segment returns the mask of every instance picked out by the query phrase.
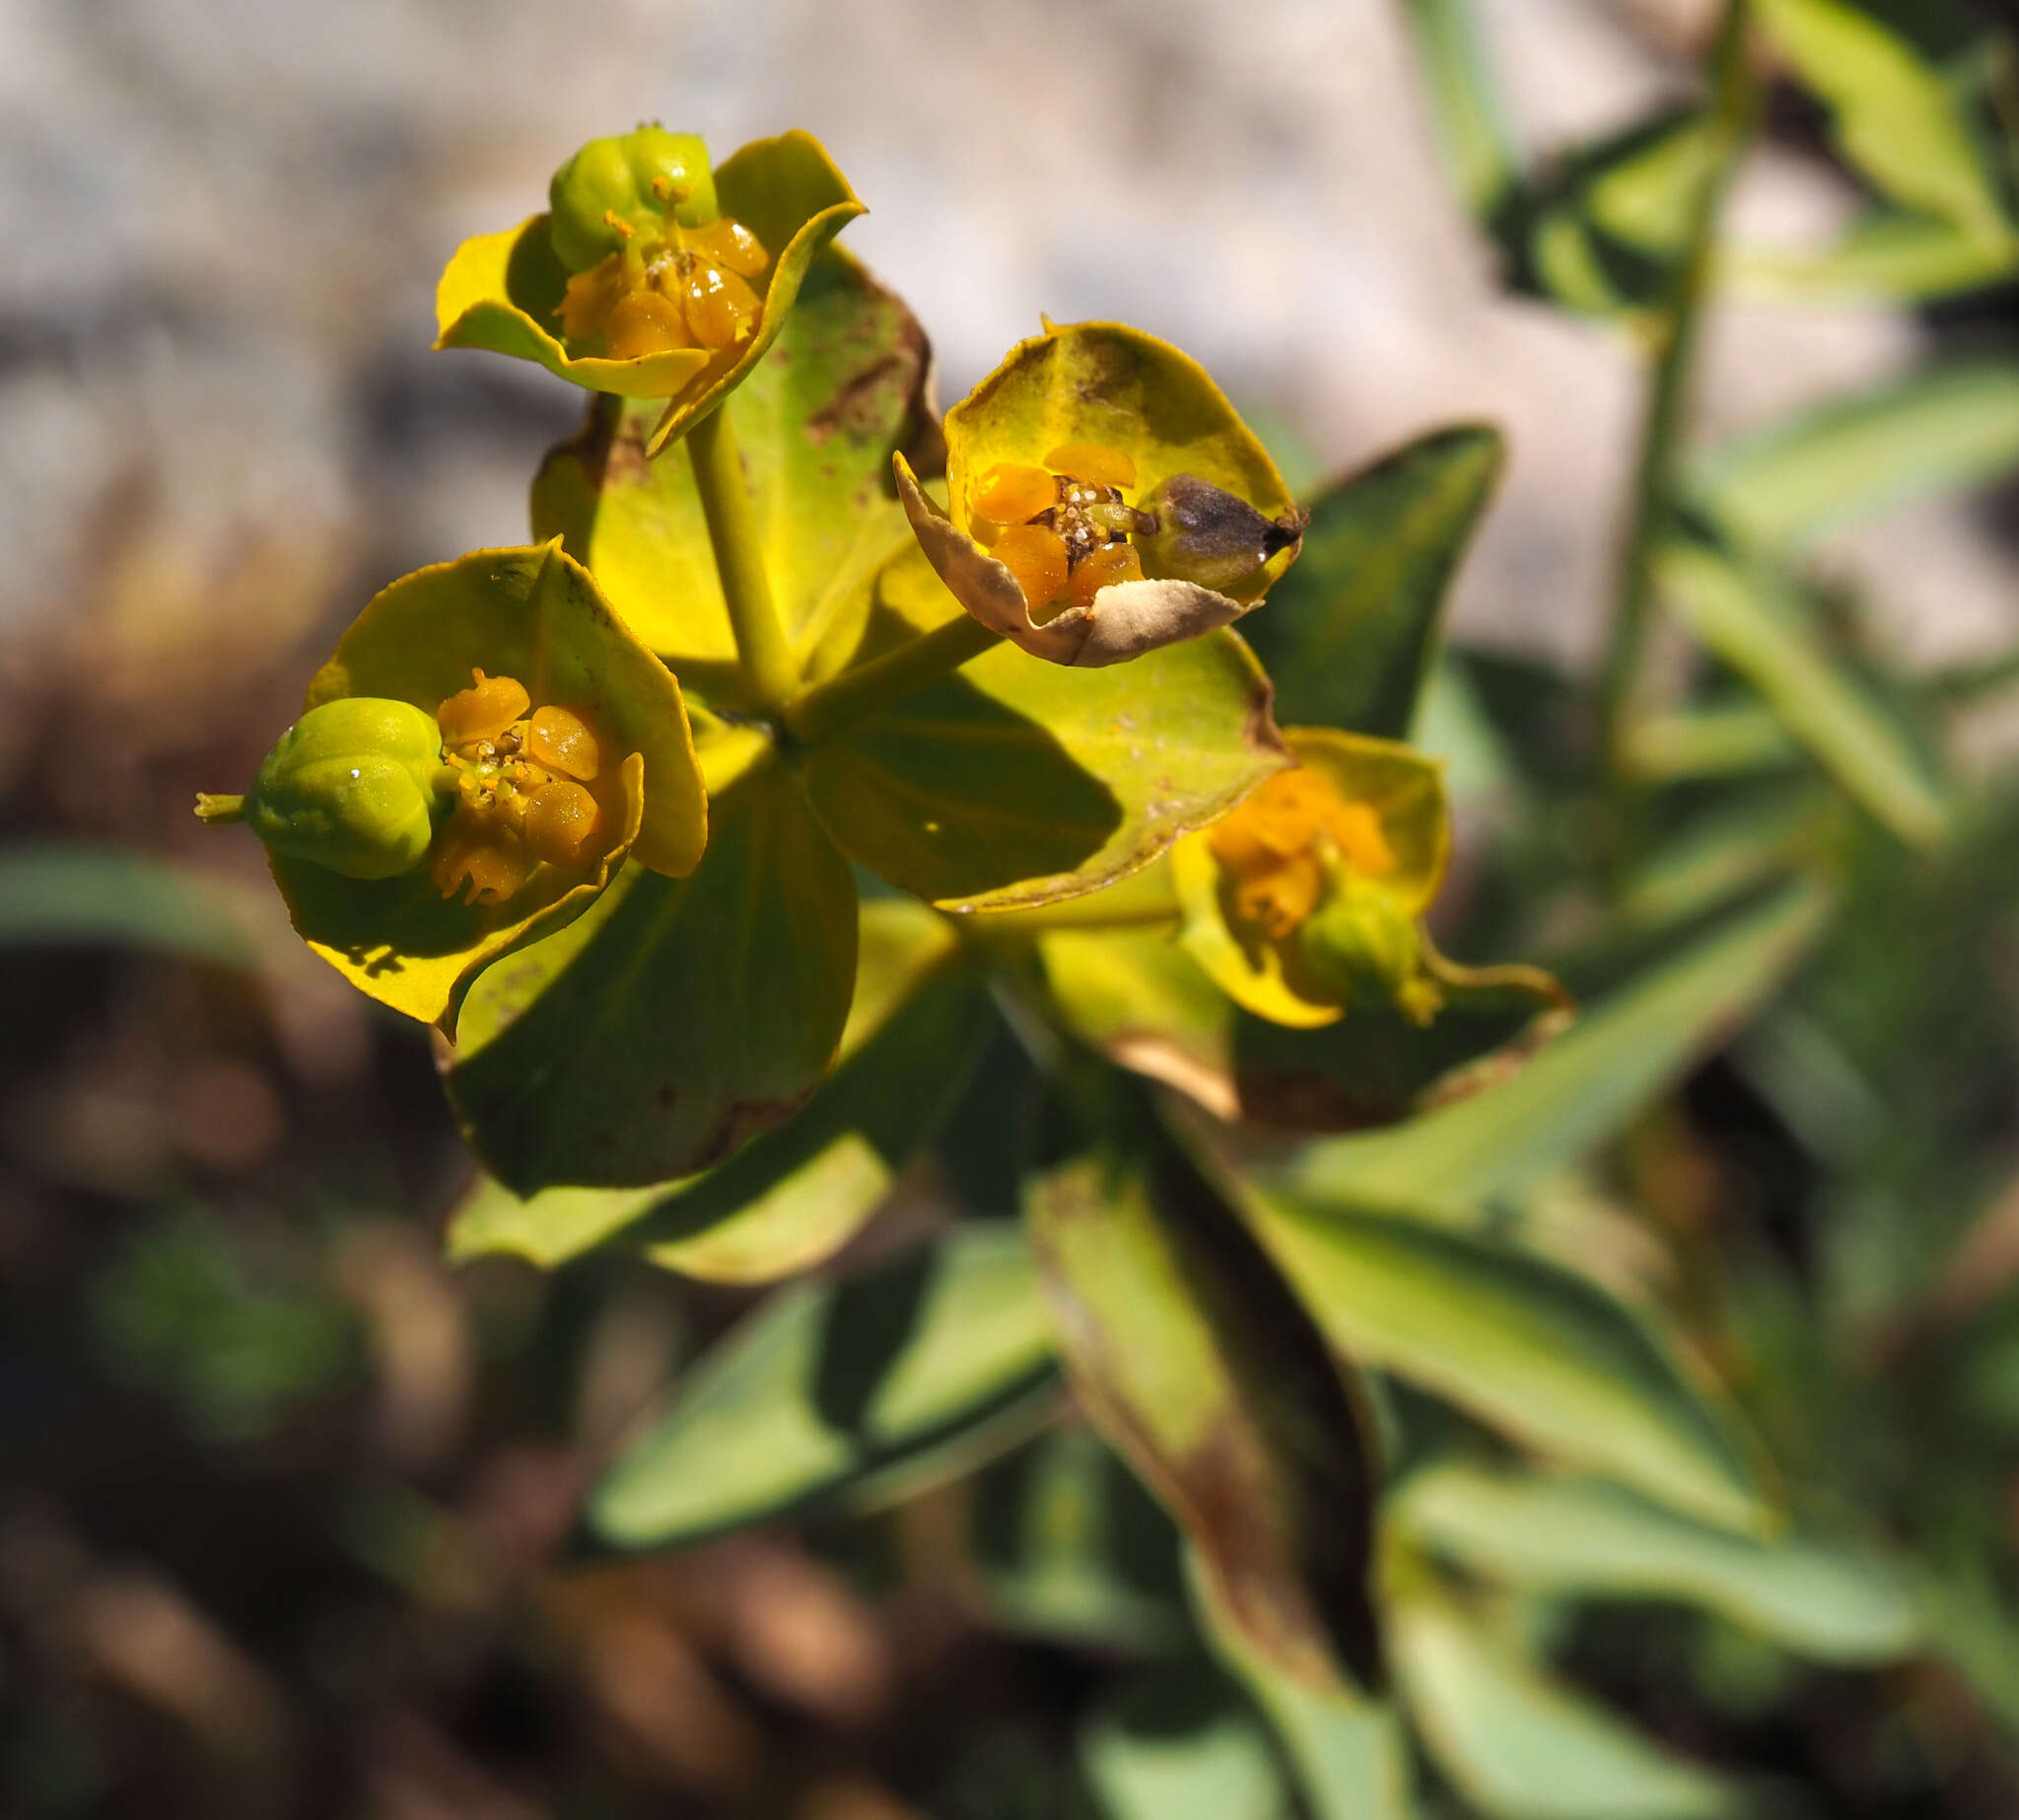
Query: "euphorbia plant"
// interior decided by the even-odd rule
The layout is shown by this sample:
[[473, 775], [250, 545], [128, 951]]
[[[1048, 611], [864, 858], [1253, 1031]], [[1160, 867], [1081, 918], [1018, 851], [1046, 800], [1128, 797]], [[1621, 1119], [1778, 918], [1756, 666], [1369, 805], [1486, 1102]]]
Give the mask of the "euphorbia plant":
[[[1823, 101], [1879, 212], [1810, 267], [1810, 285], [1876, 273], [1919, 296], [2010, 269], [2009, 176], [1977, 150], [2003, 58], [1937, 70], [1865, 0], [1761, 0], [1729, 7], [1701, 106], [1528, 175], [1497, 138], [1455, 0], [1414, 0], [1465, 182], [1520, 284], [1631, 330], [1653, 356], [1647, 434], [1611, 658], [1592, 689], [1508, 660], [1439, 652], [1442, 603], [1502, 459], [1493, 428], [1447, 427], [1299, 500], [1205, 372], [1151, 335], [1112, 322], [1044, 327], [942, 419], [929, 402], [925, 339], [903, 305], [830, 240], [859, 205], [820, 148], [791, 133], [712, 166], [698, 139], [654, 128], [590, 143], [556, 172], [548, 212], [459, 251], [441, 288], [443, 343], [530, 357], [594, 395], [533, 483], [532, 541], [394, 582], [346, 638], [244, 798], [206, 801], [262, 837], [302, 933], [369, 992], [438, 1025], [448, 1091], [484, 1168], [452, 1218], [455, 1256], [510, 1250], [549, 1267], [606, 1245], [707, 1283], [783, 1287], [713, 1343], [592, 1489], [583, 1522], [599, 1546], [662, 1548], [819, 1506], [875, 1505], [1021, 1447], [984, 1487], [965, 1590], [990, 1616], [1121, 1652], [1165, 1647], [1195, 1676], [1203, 1640], [1254, 1689], [1317, 1814], [1405, 1812], [1404, 1722], [1469, 1810], [1520, 1819], [1735, 1812], [1733, 1789], [1624, 1728], [1556, 1673], [1557, 1600], [1631, 1595], [1698, 1602], [1844, 1667], [1898, 1655], [1915, 1634], [1912, 1601], [1870, 1563], [1775, 1534], [1780, 1488], [1705, 1359], [1753, 1359], [1720, 1328], [1702, 1157], [1661, 1091], [1764, 1004], [1823, 927], [1852, 843], [1847, 797], [1908, 840], [1936, 841], [1952, 786], [1922, 771], [1924, 708], [1874, 680], [1792, 548], [1846, 472], [1890, 493], [1874, 423], [1982, 452], [1979, 383], [1957, 375], [1685, 463], [1677, 436], [1722, 194], [1757, 120], [1758, 21]], [[1907, 1180], [1872, 1096], [1799, 1015], [1741, 1067], [1769, 1081], [1860, 1201], [1866, 1164]], [[1140, 1594], [1101, 1447], [1062, 1422], [1062, 1392], [1172, 1519], [1154, 1530], [1197, 1622]], [[1639, 650], [1657, 594], [1714, 655], [1649, 714]], [[1538, 968], [1447, 960], [1548, 944], [1588, 1009]], [[1188, 1746], [1252, 1720], [1220, 1687]], [[1524, 831], [1451, 856], [1468, 818]], [[1845, 1151], [1829, 1110], [1848, 1104], [1874, 1129]], [[904, 1181], [903, 1217], [843, 1254]], [[1866, 829], [1865, 867], [1912, 874]], [[1672, 1218], [1635, 1223], [1650, 1183]]]
[[[508, 1244], [553, 1261], [592, 1242], [634, 1242], [691, 1276], [758, 1283], [816, 1265], [861, 1226], [944, 1116], [998, 1020], [1015, 1030], [1056, 1096], [1063, 1145], [1029, 1194], [1037, 1241], [1090, 1412], [1194, 1533], [1234, 1629], [1304, 1677], [1379, 1676], [1364, 1511], [1344, 1544], [1322, 1542], [1323, 1497], [1361, 1497], [1375, 1467], [1356, 1385], [1215, 1174], [1214, 1150], [1140, 1076], [1230, 1117], [1256, 1083], [1247, 1024], [1277, 1029], [1269, 1094], [1306, 1126], [1391, 1120], [1513, 1066], [1559, 989], [1529, 968], [1471, 973], [1442, 959], [1424, 928], [1450, 838], [1437, 769], [1384, 727], [1276, 728], [1269, 677], [1232, 626], [1293, 570], [1308, 518], [1240, 415], [1196, 363], [1139, 328], [1047, 324], [940, 421], [929, 400], [927, 341], [905, 307], [830, 240], [860, 204], [814, 141], [788, 133], [712, 167], [699, 139], [651, 126], [583, 147], [555, 173], [548, 213], [458, 250], [441, 284], [442, 343], [529, 357], [592, 392], [581, 434], [549, 455], [532, 486], [532, 545], [472, 554], [391, 584], [347, 632], [244, 798], [205, 798], [199, 813], [251, 824], [304, 938], [375, 998], [437, 1026], [447, 1089], [487, 1176], [456, 1222], [460, 1249]], [[1224, 1320], [1285, 1371], [1281, 1392], [1330, 1451], [1307, 1483], [1256, 1409], [1233, 1415], [1243, 1496], [1282, 1508], [1252, 1551], [1216, 1532], [1186, 1434], [1257, 1387], [1201, 1357], [1201, 1402], [1155, 1410], [1158, 1359], [1183, 1364]], [[1342, 1092], [1337, 1053], [1292, 1041], [1375, 1029], [1400, 1055], [1374, 1094]], [[1100, 1330], [1142, 1317], [1142, 1347], [1120, 1370]]]

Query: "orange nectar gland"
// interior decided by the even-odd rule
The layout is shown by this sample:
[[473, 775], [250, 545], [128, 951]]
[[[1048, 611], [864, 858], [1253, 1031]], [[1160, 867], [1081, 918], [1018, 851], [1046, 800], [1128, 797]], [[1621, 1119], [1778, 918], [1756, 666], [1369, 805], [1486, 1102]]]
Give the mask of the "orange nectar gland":
[[1288, 938], [1313, 913], [1325, 892], [1328, 860], [1371, 878], [1386, 875], [1396, 863], [1374, 808], [1346, 799], [1310, 769], [1294, 768], [1274, 775], [1211, 829], [1208, 848], [1228, 879], [1234, 919], [1278, 943]]
[[604, 768], [602, 743], [584, 717], [565, 707], [548, 704], [532, 710], [528, 693], [516, 679], [475, 670], [472, 686], [446, 699], [437, 711], [447, 761], [455, 774], [455, 805], [436, 844], [430, 872], [443, 895], [476, 904], [494, 904], [514, 895], [539, 861], [567, 869], [590, 865], [604, 820], [589, 788]]
[[1157, 528], [1154, 515], [1141, 513], [1125, 502], [1124, 491], [1137, 485], [1137, 465], [1126, 453], [1095, 444], [1068, 444], [1052, 450], [1041, 466], [1003, 462], [987, 471], [971, 498], [971, 516], [978, 538], [1014, 576], [1033, 612], [1062, 599], [1075, 606], [1090, 608], [1098, 591], [1113, 584], [1144, 579], [1142, 564], [1129, 536]]
[[609, 213], [605, 221], [625, 242], [623, 248], [570, 278], [556, 314], [568, 342], [587, 342], [601, 334], [608, 357], [622, 359], [686, 348], [726, 349], [753, 334], [763, 302], [748, 280], [764, 272], [771, 255], [754, 234], [732, 219], [723, 218], [694, 229], [677, 224], [671, 211], [679, 199], [667, 192], [663, 227], [656, 237]]

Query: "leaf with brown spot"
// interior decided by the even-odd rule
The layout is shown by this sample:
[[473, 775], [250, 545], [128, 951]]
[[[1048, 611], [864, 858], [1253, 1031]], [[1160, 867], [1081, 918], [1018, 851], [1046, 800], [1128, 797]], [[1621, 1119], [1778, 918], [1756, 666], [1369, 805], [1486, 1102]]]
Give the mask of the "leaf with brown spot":
[[1080, 1398], [1092, 1419], [1174, 1514], [1207, 1564], [1217, 1600], [1254, 1647], [1285, 1671], [1311, 1685], [1375, 1684], [1381, 1677], [1379, 1639], [1368, 1586], [1375, 1481], [1367, 1429], [1357, 1399], [1305, 1310], [1231, 1211], [1174, 1146], [1157, 1134], [1145, 1160], [1080, 1158], [1036, 1181], [1027, 1198], [1027, 1222]]
[[[862, 640], [875, 569], [909, 534], [889, 480], [891, 454], [917, 444], [930, 419], [927, 338], [906, 306], [849, 255], [831, 247], [814, 262], [775, 344], [729, 404], [755, 504], [765, 566], [775, 601], [810, 681], [831, 674]], [[742, 702], [734, 647], [687, 449], [679, 444], [646, 460], [657, 406], [611, 398], [593, 400], [582, 432], [550, 453], [532, 487], [532, 521], [589, 567], [625, 622], [691, 686], [723, 705]]]

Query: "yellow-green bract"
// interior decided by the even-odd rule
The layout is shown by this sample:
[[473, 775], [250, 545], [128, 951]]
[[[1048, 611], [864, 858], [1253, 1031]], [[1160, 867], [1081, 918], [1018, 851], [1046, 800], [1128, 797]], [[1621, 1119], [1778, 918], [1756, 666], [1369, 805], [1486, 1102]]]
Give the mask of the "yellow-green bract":
[[[948, 510], [929, 499], [902, 455], [895, 462], [901, 499], [925, 553], [948, 589], [974, 617], [1031, 654], [1057, 664], [1086, 667], [1115, 664], [1223, 626], [1255, 606], [1294, 556], [1302, 515], [1266, 452], [1200, 365], [1164, 342], [1122, 324], [1092, 322], [1054, 328], [1023, 342], [946, 417]], [[1181, 575], [1118, 582], [1100, 591], [1091, 606], [1073, 605], [1039, 623], [1016, 576], [975, 537], [975, 491], [998, 464], [1044, 466], [1049, 453], [1069, 445], [1097, 445], [1133, 461], [1140, 496], [1150, 500], [1175, 475], [1225, 493], [1279, 526], [1280, 534], [1258, 548], [1249, 574], [1223, 591]], [[1215, 565], [1212, 580], [1225, 581], [1224, 566]]]
[[558, 334], [558, 312], [571, 271], [554, 246], [549, 214], [534, 215], [514, 229], [474, 238], [458, 247], [437, 289], [438, 347], [479, 347], [530, 360], [589, 389], [667, 402], [648, 448], [654, 455], [739, 385], [769, 349], [814, 257], [864, 206], [816, 139], [795, 131], [742, 147], [713, 173], [721, 213], [746, 226], [770, 253], [770, 266], [756, 281], [763, 304], [756, 330], [728, 349], [678, 348], [622, 359], [572, 354]]
[[611, 612], [586, 570], [553, 545], [475, 552], [396, 581], [369, 603], [309, 686], [305, 722], [324, 705], [359, 697], [408, 704], [431, 723], [442, 700], [470, 685], [473, 668], [520, 679], [536, 703], [561, 704], [589, 718], [620, 759], [594, 787], [615, 838], [587, 871], [537, 865], [521, 888], [500, 904], [470, 904], [446, 898], [424, 864], [387, 877], [351, 877], [294, 853], [270, 848], [269, 861], [298, 934], [359, 988], [393, 1009], [453, 1032], [462, 994], [481, 968], [534, 935], [559, 926], [586, 908], [628, 855], [650, 870], [682, 876], [697, 865], [706, 839], [707, 807], [677, 681]]

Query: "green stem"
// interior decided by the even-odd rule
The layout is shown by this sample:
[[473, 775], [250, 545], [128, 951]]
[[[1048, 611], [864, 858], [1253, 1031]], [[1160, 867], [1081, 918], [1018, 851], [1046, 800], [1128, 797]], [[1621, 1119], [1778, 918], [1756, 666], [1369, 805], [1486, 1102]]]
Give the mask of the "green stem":
[[870, 714], [946, 675], [999, 644], [1002, 636], [964, 614], [877, 658], [803, 690], [785, 703], [782, 719], [790, 735], [807, 745], [829, 738]]
[[1673, 521], [1675, 486], [1688, 395], [1715, 253], [1716, 230], [1730, 183], [1751, 135], [1758, 104], [1746, 39], [1746, 0], [1728, 0], [1710, 61], [1717, 153], [1695, 200], [1685, 254], [1654, 329], [1652, 386], [1641, 438], [1631, 524], [1624, 551], [1618, 603], [1599, 682], [1599, 722], [1607, 780], [1616, 794], [1628, 787], [1626, 731], [1634, 707], [1652, 601], [1654, 565]]
[[800, 676], [791, 642], [771, 595], [758, 525], [728, 407], [725, 403], [695, 424], [687, 436], [693, 469], [743, 677], [758, 711], [774, 710], [797, 690]]

